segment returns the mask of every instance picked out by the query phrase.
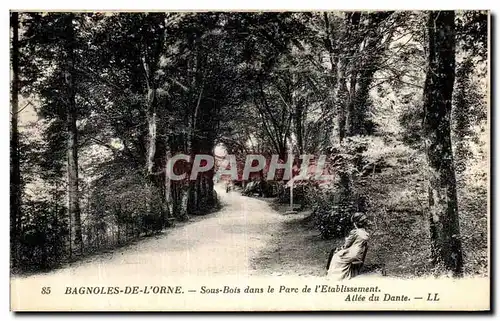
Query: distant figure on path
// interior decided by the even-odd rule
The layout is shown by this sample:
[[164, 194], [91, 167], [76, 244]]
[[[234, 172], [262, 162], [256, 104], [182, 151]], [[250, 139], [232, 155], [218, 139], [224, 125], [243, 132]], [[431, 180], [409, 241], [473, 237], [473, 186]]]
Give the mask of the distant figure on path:
[[369, 235], [365, 229], [368, 220], [365, 214], [357, 212], [352, 216], [351, 220], [354, 225], [354, 228], [346, 239], [343, 247], [333, 255], [329, 264], [327, 274], [329, 278], [340, 280], [349, 279], [359, 275], [361, 268], [363, 265], [365, 257], [367, 251]]

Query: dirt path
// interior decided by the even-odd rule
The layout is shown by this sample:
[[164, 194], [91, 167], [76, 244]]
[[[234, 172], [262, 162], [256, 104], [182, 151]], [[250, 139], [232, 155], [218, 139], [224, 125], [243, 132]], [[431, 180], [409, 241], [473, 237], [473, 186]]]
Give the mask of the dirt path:
[[141, 241], [136, 244], [88, 258], [64, 268], [42, 274], [32, 276], [16, 278], [27, 282], [30, 278], [47, 278], [48, 283], [52, 278], [91, 277], [99, 276], [101, 280], [118, 275], [159, 275], [200, 276], [223, 275], [247, 275], [258, 274], [256, 270], [260, 268], [260, 264], [253, 264], [280, 228], [286, 217], [273, 210], [266, 201], [243, 196], [237, 192], [226, 193], [220, 186], [216, 188], [221, 201], [224, 205], [221, 211], [214, 213], [195, 221], [170, 229], [164, 234]]

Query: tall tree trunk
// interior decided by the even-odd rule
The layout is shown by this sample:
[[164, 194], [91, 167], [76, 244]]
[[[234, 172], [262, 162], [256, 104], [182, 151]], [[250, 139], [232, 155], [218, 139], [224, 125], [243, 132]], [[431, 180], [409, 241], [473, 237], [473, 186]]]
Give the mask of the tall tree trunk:
[[[192, 132], [191, 136], [189, 140], [190, 141], [189, 150], [190, 155], [189, 170], [187, 173], [187, 184], [188, 188], [187, 193], [187, 214], [196, 214], [197, 210], [196, 202], [197, 194], [196, 190], [197, 188], [197, 184], [199, 177], [196, 177], [196, 180], [191, 180], [190, 177], [194, 164], [194, 159], [196, 155], [199, 151], [197, 136], [195, 133], [196, 129], [194, 127], [197, 121], [194, 121], [193, 124]], [[195, 120], [197, 116], [195, 111]]]
[[[165, 170], [165, 176], [164, 183], [165, 181], [164, 194], [164, 198], [166, 210], [165, 215], [165, 220], [166, 226], [170, 226], [170, 220], [173, 216], [172, 209], [173, 211], [172, 202], [172, 187], [171, 180], [168, 174], [168, 170]], [[165, 156], [166, 156], [165, 164], [165, 168], [168, 161], [172, 156], [167, 143]]]
[[[185, 189], [186, 181], [184, 180], [170, 180], [171, 200], [171, 209], [172, 216], [181, 221], [187, 221], [189, 217], [183, 205], [184, 194], [186, 193]], [[186, 147], [186, 134], [174, 134], [169, 139], [169, 145], [170, 155], [174, 155], [177, 153], [185, 153]], [[175, 165], [180, 167], [180, 161]]]
[[155, 70], [148, 61], [146, 57], [143, 57], [143, 65], [146, 88], [145, 96], [146, 100], [146, 116], [148, 127], [147, 145], [146, 166], [147, 179], [145, 188], [148, 190], [148, 199], [146, 200], [147, 214], [150, 218], [155, 217], [154, 209], [156, 208], [155, 204], [156, 198], [154, 197], [157, 192], [155, 184], [156, 177], [155, 176], [155, 166], [157, 142], [157, 123], [156, 100], [156, 89], [154, 79]]
[[299, 155], [302, 155], [304, 151], [304, 111], [304, 106], [302, 102], [303, 101], [298, 101], [295, 105], [295, 111], [293, 120], [296, 138], [297, 140], [297, 147]]
[[354, 95], [349, 103], [349, 123], [347, 124], [349, 136], [353, 136], [357, 135], [368, 134], [367, 127], [367, 106], [369, 95], [369, 91], [373, 78], [373, 76], [376, 70], [374, 66], [367, 66], [360, 74], [359, 88]]
[[339, 141], [341, 144], [346, 135], [347, 108], [348, 96], [349, 96], [347, 87], [345, 74], [347, 66], [345, 57], [339, 59], [337, 71], [337, 84], [335, 92], [335, 99], [338, 116], [338, 133]]
[[[334, 39], [333, 32], [330, 21], [330, 16], [326, 11], [324, 14], [325, 32], [324, 43], [326, 48], [329, 53], [329, 59], [331, 67], [329, 76], [327, 79], [329, 90], [328, 94], [332, 110], [336, 110], [337, 106], [337, 102], [336, 97], [338, 89], [338, 75], [339, 59], [341, 48], [338, 43], [340, 39]], [[323, 140], [321, 144], [321, 150], [325, 150], [328, 149], [331, 143], [330, 138], [330, 133], [332, 133], [334, 129], [334, 123], [333, 118], [331, 121], [327, 121], [325, 127], [327, 134]], [[322, 113], [329, 113], [325, 108]]]
[[428, 22], [429, 52], [428, 60], [429, 64], [424, 89], [424, 131], [427, 154], [429, 174], [429, 218], [430, 222], [432, 259], [438, 267], [451, 272], [455, 275], [463, 274], [463, 257], [460, 237], [455, 174], [450, 133], [450, 118], [452, 97], [455, 75], [455, 15], [453, 11], [434, 11], [429, 14]]
[[[338, 115], [338, 127], [339, 141], [341, 144], [347, 133], [347, 124], [350, 95], [347, 85], [347, 75], [349, 62], [352, 66], [353, 64], [352, 58], [357, 50], [358, 41], [355, 36], [360, 20], [361, 16], [359, 12], [353, 12], [347, 14], [344, 20], [346, 24], [341, 36], [341, 40], [338, 46], [338, 50], [340, 57], [338, 60], [337, 75], [337, 81], [335, 93], [335, 99]], [[351, 83], [350, 85], [352, 92], [355, 88], [355, 83], [356, 75], [353, 68], [351, 68]]]
[[350, 131], [350, 124], [352, 123], [352, 119], [356, 117], [355, 105], [352, 103], [355, 98], [358, 79], [359, 66], [359, 62], [360, 46], [363, 38], [359, 33], [359, 26], [361, 18], [361, 12], [352, 12], [347, 15], [348, 22], [346, 40], [343, 45], [348, 47], [349, 67], [349, 72], [350, 76], [349, 85], [349, 92], [346, 100], [345, 129], [347, 136], [354, 136]]
[[20, 224], [20, 206], [21, 200], [20, 177], [19, 141], [18, 132], [18, 114], [19, 110], [18, 105], [19, 83], [19, 45], [18, 26], [19, 24], [17, 11], [11, 14], [11, 25], [13, 34], [12, 43], [12, 80], [11, 97], [12, 101], [11, 120], [11, 140], [10, 145], [11, 161], [10, 174], [11, 178], [10, 187], [10, 231], [11, 253], [11, 263], [16, 267], [18, 258], [17, 252], [19, 240]]
[[[189, 116], [190, 120], [189, 139], [188, 151], [190, 154], [190, 168], [189, 175], [190, 175], [194, 165], [194, 159], [197, 153], [201, 152], [201, 145], [202, 143], [200, 137], [201, 133], [199, 121], [202, 122], [201, 127], [203, 124], [203, 117], [202, 117], [206, 106], [205, 102], [203, 102], [203, 98], [205, 87], [205, 81], [203, 57], [203, 52], [201, 46], [201, 39], [198, 35], [195, 40], [194, 47], [196, 54], [195, 58], [193, 60], [193, 71], [192, 84], [193, 88], [199, 88], [194, 105], [193, 109]], [[188, 178], [187, 209], [187, 214], [198, 214], [199, 187], [199, 174], [195, 181]]]
[[82, 232], [80, 212], [78, 174], [78, 145], [77, 124], [76, 90], [75, 71], [74, 67], [75, 61], [75, 42], [76, 42], [73, 25], [73, 16], [71, 13], [67, 19], [67, 36], [66, 43], [67, 65], [65, 72], [65, 76], [67, 92], [67, 163], [68, 199], [68, 209], [71, 220], [71, 241], [72, 255], [79, 256], [83, 253], [83, 247]]
[[145, 96], [146, 106], [146, 116], [148, 127], [148, 134], [146, 164], [146, 168], [147, 174], [151, 180], [153, 179], [155, 167], [157, 142], [157, 122], [156, 97], [156, 83], [154, 79], [154, 75], [156, 71], [156, 65], [149, 60], [151, 59], [146, 52], [142, 58], [144, 77], [146, 88]]
[[471, 56], [464, 59], [457, 68], [456, 75], [456, 84], [454, 94], [454, 101], [452, 113], [452, 138], [455, 148], [455, 167], [458, 174], [462, 173], [467, 168], [467, 160], [470, 153], [466, 138], [470, 132], [470, 128], [472, 121], [470, 118], [471, 112], [471, 108], [474, 103], [471, 99], [470, 95], [470, 91], [473, 86], [471, 79], [474, 67]]
[[[143, 23], [144, 27], [140, 44], [141, 55], [140, 59], [143, 67], [143, 80], [146, 89], [144, 93], [145, 103], [145, 112], [148, 129], [147, 133], [145, 159], [145, 170], [147, 177], [145, 187], [148, 191], [150, 197], [147, 201], [148, 214], [158, 226], [152, 226], [153, 230], [161, 230], [165, 225], [166, 210], [164, 195], [164, 190], [165, 186], [162, 175], [157, 171], [162, 164], [166, 142], [160, 140], [162, 130], [158, 128], [158, 124], [161, 114], [159, 109], [157, 93], [158, 88], [158, 84], [155, 77], [159, 68], [159, 61], [164, 49], [165, 31], [164, 32], [165, 16], [163, 13], [151, 13], [143, 16]], [[164, 27], [157, 28], [159, 25]]]
[[369, 121], [367, 113], [367, 107], [370, 88], [372, 84], [375, 72], [379, 69], [379, 65], [385, 49], [390, 43], [394, 29], [389, 30], [383, 46], [380, 46], [385, 35], [378, 30], [378, 26], [393, 13], [391, 12], [376, 12], [370, 14], [368, 26], [369, 30], [364, 48], [362, 52], [363, 59], [353, 68], [359, 76], [356, 86], [353, 85], [353, 79], [351, 79], [351, 93], [348, 110], [349, 110], [347, 129], [348, 135], [352, 136], [366, 134], [370, 134]]

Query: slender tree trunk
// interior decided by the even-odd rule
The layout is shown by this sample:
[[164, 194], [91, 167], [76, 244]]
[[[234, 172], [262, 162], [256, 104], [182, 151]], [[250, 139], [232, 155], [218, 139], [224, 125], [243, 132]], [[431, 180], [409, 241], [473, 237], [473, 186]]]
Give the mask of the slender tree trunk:
[[303, 121], [304, 117], [303, 113], [304, 109], [302, 102], [298, 101], [295, 107], [294, 120], [294, 125], [295, 133], [297, 140], [297, 147], [299, 155], [302, 155], [304, 151], [304, 126]]
[[195, 207], [198, 214], [201, 214], [201, 210], [200, 212], [203, 202], [204, 198], [203, 189], [203, 179], [204, 181], [203, 175], [200, 175], [195, 182], [196, 182], [195, 189], [195, 196], [196, 194], [195, 201]]
[[67, 19], [67, 30], [68, 36], [66, 45], [67, 63], [65, 74], [67, 93], [67, 163], [68, 199], [68, 209], [71, 220], [71, 232], [72, 237], [71, 241], [72, 255], [79, 256], [83, 254], [83, 247], [80, 204], [79, 199], [78, 168], [78, 141], [77, 126], [76, 85], [74, 63], [75, 65], [75, 42], [76, 42], [73, 25], [73, 15], [69, 15]]
[[432, 259], [438, 267], [451, 272], [455, 275], [460, 275], [463, 271], [463, 258], [459, 227], [455, 172], [450, 133], [450, 118], [452, 97], [455, 74], [455, 26], [454, 21], [455, 15], [453, 11], [434, 11], [429, 14], [428, 26], [429, 44], [428, 68], [424, 91], [424, 108], [425, 112], [424, 125], [424, 131], [427, 154], [429, 174], [429, 217], [430, 223]]
[[349, 86], [349, 92], [347, 104], [346, 109], [347, 110], [346, 115], [345, 131], [347, 136], [353, 136], [358, 134], [357, 132], [352, 130], [352, 125], [356, 123], [358, 117], [355, 103], [354, 103], [356, 96], [357, 80], [358, 82], [357, 75], [358, 75], [357, 66], [351, 66], [351, 74]]
[[459, 174], [466, 170], [468, 157], [470, 154], [466, 138], [470, 130], [471, 121], [470, 116], [471, 108], [474, 103], [469, 95], [472, 86], [471, 79], [474, 66], [472, 61], [472, 57], [467, 57], [459, 65], [456, 72], [456, 84], [454, 94], [454, 101], [452, 113], [452, 138], [455, 148], [455, 166], [457, 174]]
[[[356, 76], [352, 60], [353, 56], [357, 50], [358, 43], [356, 37], [358, 27], [361, 16], [359, 12], [353, 12], [347, 14], [344, 20], [345, 22], [345, 29], [342, 34], [338, 50], [340, 57], [338, 60], [337, 75], [337, 81], [335, 93], [335, 99], [338, 115], [338, 127], [339, 141], [341, 144], [347, 133], [347, 122], [349, 114], [348, 108], [350, 107], [350, 94], [347, 85], [347, 75], [349, 63], [351, 65], [351, 90], [354, 91], [356, 86], [355, 80]], [[348, 49], [344, 47], [348, 45]]]
[[147, 173], [150, 177], [154, 175], [153, 171], [155, 166], [156, 147], [157, 141], [157, 122], [156, 99], [156, 88], [154, 78], [153, 80], [155, 71], [144, 56], [143, 61], [144, 75], [147, 89], [146, 92], [146, 115], [148, 126], [147, 160], [146, 163], [147, 169], [146, 167]]
[[[168, 175], [168, 171], [166, 169], [165, 171], [165, 181], [164, 179], [165, 185], [164, 189], [165, 193], [164, 195], [165, 207], [165, 222], [166, 226], [170, 226], [170, 218], [173, 217], [173, 212], [172, 214], [173, 209], [172, 202], [172, 187], [171, 180]], [[165, 166], [166, 166], [168, 161], [172, 156], [170, 151], [168, 145], [166, 146], [166, 150], [165, 157], [166, 155]]]
[[213, 181], [214, 175], [214, 169], [212, 168], [208, 173], [206, 184], [206, 191], [208, 199], [208, 207], [211, 208], [216, 204], [216, 201], [214, 193], [214, 179]]
[[[347, 121], [347, 111], [349, 96], [346, 83], [345, 74], [346, 68], [347, 66], [345, 58], [339, 59], [338, 73], [337, 86], [336, 97], [338, 117], [338, 127], [339, 141], [341, 144], [348, 133], [346, 129]], [[343, 193], [347, 199], [350, 194], [350, 178], [348, 174], [343, 170], [339, 172], [340, 178], [340, 183]]]
[[[343, 106], [342, 121], [343, 129], [342, 127], [343, 136], [340, 137], [340, 142], [344, 136], [352, 136], [349, 131], [349, 125], [354, 114], [353, 106], [352, 102], [356, 92], [359, 64], [359, 57], [356, 57], [356, 54], [359, 54], [359, 49], [362, 39], [362, 38], [359, 34], [359, 26], [361, 18], [361, 12], [354, 12], [346, 13], [346, 25], [343, 37], [342, 46], [344, 46], [345, 66], [343, 71], [344, 75], [348, 73], [350, 77], [349, 82], [349, 89], [345, 88], [345, 93], [342, 92]], [[343, 75], [345, 84], [347, 77]]]
[[338, 128], [339, 142], [342, 142], [346, 135], [346, 131], [347, 111], [346, 111], [348, 100], [348, 92], [346, 82], [345, 72], [347, 66], [345, 58], [340, 58], [337, 70], [337, 84], [335, 94], [335, 100], [337, 109], [338, 117]]
[[[194, 108], [190, 114], [190, 127], [188, 144], [189, 142], [188, 150], [190, 154], [190, 167], [189, 176], [191, 172], [194, 164], [194, 158], [201, 150], [200, 146], [202, 143], [199, 137], [201, 132], [199, 121], [201, 121], [203, 126], [203, 120], [200, 114], [203, 114], [206, 107], [205, 102], [203, 102], [204, 89], [205, 85], [205, 78], [203, 66], [203, 53], [201, 47], [201, 41], [200, 37], [196, 37], [195, 44], [196, 56], [193, 62], [193, 71], [192, 84], [193, 88], [200, 88], [195, 102]], [[188, 179], [187, 209], [187, 213], [190, 214], [198, 213], [199, 188], [199, 176], [194, 180]]]
[[18, 114], [19, 110], [18, 105], [19, 83], [19, 43], [18, 26], [19, 24], [17, 11], [11, 14], [11, 25], [13, 33], [12, 44], [12, 78], [11, 101], [12, 106], [11, 115], [11, 140], [10, 145], [11, 161], [10, 174], [11, 178], [10, 187], [10, 231], [11, 253], [11, 261], [14, 267], [17, 265], [18, 257], [18, 252], [20, 225], [20, 206], [21, 200], [20, 177], [19, 141], [18, 128]]
[[[338, 80], [340, 61], [339, 57], [342, 50], [338, 43], [340, 39], [335, 39], [333, 36], [333, 32], [331, 27], [329, 14], [325, 12], [324, 14], [325, 30], [326, 35], [324, 39], [325, 46], [329, 53], [329, 59], [331, 67], [330, 74], [328, 78], [329, 92], [329, 99], [331, 104], [331, 108], [338, 111], [337, 102], [337, 96], [339, 83]], [[334, 129], [333, 120], [326, 122], [325, 129], [328, 133], [322, 143], [321, 148], [323, 150], [328, 149], [331, 143], [330, 138], [330, 133], [332, 133]], [[340, 117], [340, 113], [338, 113], [338, 125], [341, 125]], [[339, 135], [342, 136], [342, 134], [339, 127]], [[327, 113], [327, 110], [323, 110], [323, 113]]]
[[[175, 181], [170, 181], [172, 210], [172, 215], [177, 219], [181, 221], [187, 221], [189, 217], [185, 210], [183, 203], [185, 191], [184, 189], [186, 184], [189, 183], [184, 180], [173, 180]], [[186, 148], [186, 135], [182, 134], [177, 134], [172, 136], [169, 142], [170, 151], [173, 155], [179, 152], [185, 152]], [[179, 166], [180, 162], [175, 165]]]
[[156, 179], [154, 171], [155, 171], [155, 164], [157, 144], [157, 123], [156, 100], [156, 88], [154, 80], [154, 69], [148, 61], [144, 57], [143, 60], [144, 75], [147, 89], [145, 94], [146, 102], [146, 115], [148, 126], [147, 151], [146, 162], [146, 170], [147, 176], [146, 189], [149, 191], [146, 205], [147, 207], [147, 214], [150, 218], [156, 216], [153, 209], [155, 208], [154, 203], [156, 199], [153, 195], [156, 195], [155, 181]]
[[189, 140], [190, 142], [189, 147], [190, 159], [189, 166], [189, 170], [186, 175], [187, 179], [187, 187], [188, 185], [187, 194], [187, 205], [186, 209], [188, 214], [196, 214], [196, 195], [197, 197], [196, 188], [197, 182], [199, 178], [197, 176], [196, 180], [191, 180], [190, 177], [194, 162], [195, 155], [199, 152], [198, 148], [197, 141], [195, 137], [197, 136], [194, 132], [194, 124], [192, 130]]
[[[342, 45], [346, 47], [341, 49], [341, 53], [345, 56], [339, 59], [338, 74], [338, 83], [336, 95], [339, 124], [338, 122], [339, 142], [342, 143], [344, 138], [352, 136], [355, 134], [351, 129], [351, 124], [357, 116], [354, 107], [353, 102], [358, 86], [358, 62], [359, 58], [355, 58], [355, 54], [359, 52], [359, 47], [362, 39], [359, 35], [359, 25], [361, 17], [361, 12], [353, 12], [346, 15], [345, 24], [345, 30], [342, 39]], [[347, 163], [339, 171], [339, 183], [340, 193], [339, 204], [341, 208], [345, 208], [347, 214], [351, 215], [351, 209], [350, 205], [353, 201], [352, 184], [353, 184], [351, 176], [347, 170]], [[348, 90], [346, 82], [346, 74], [348, 69], [350, 72], [350, 90]]]
[[[148, 31], [142, 35], [141, 51], [144, 81], [146, 89], [145, 93], [145, 112], [148, 127], [146, 149], [146, 160], [145, 167], [147, 178], [146, 187], [149, 192], [150, 198], [147, 205], [148, 209], [148, 213], [151, 217], [155, 217], [154, 222], [159, 225], [152, 228], [155, 230], [161, 230], [165, 225], [165, 215], [166, 207], [164, 203], [164, 189], [165, 185], [161, 174], [157, 172], [162, 160], [164, 156], [164, 142], [160, 141], [161, 134], [158, 128], [158, 124], [161, 110], [159, 110], [157, 93], [158, 85], [155, 76], [159, 68], [160, 57], [163, 51], [165, 35], [164, 28], [156, 28], [156, 25], [165, 25], [165, 15], [160, 13], [152, 13], [144, 17], [143, 23]], [[154, 25], [155, 29], [149, 29]], [[154, 204], [158, 202], [162, 204]], [[160, 211], [156, 211], [159, 207]]]
[[349, 24], [347, 28], [348, 32], [347, 37], [347, 41], [349, 62], [349, 70], [350, 76], [348, 98], [346, 104], [346, 135], [353, 136], [353, 135], [350, 131], [350, 124], [352, 123], [352, 119], [356, 119], [356, 111], [353, 102], [355, 98], [358, 79], [359, 61], [360, 59], [355, 57], [355, 55], [360, 53], [359, 49], [362, 39], [359, 35], [359, 24], [361, 16], [360, 12], [354, 12], [350, 14]]
[[385, 42], [385, 46], [380, 46], [384, 35], [377, 30], [378, 25], [390, 16], [392, 12], [377, 12], [371, 14], [369, 22], [369, 32], [363, 52], [363, 57], [358, 59], [361, 61], [354, 70], [360, 70], [354, 74], [360, 75], [355, 87], [353, 84], [354, 79], [351, 79], [351, 94], [348, 108], [349, 112], [347, 130], [350, 136], [366, 134], [370, 134], [370, 129], [368, 125], [367, 107], [370, 88], [372, 84], [375, 72], [379, 69], [379, 64], [385, 49], [389, 45], [393, 33], [393, 29], [389, 30]]

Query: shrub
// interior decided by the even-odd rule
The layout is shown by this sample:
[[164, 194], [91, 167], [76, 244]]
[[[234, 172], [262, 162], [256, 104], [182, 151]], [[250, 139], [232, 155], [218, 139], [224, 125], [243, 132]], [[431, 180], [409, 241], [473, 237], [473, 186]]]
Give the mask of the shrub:
[[19, 243], [20, 260], [23, 266], [34, 269], [44, 269], [56, 266], [61, 262], [65, 255], [65, 243], [68, 239], [68, 234], [66, 216], [66, 209], [61, 206], [55, 206], [51, 203], [46, 201], [28, 201], [23, 206], [23, 213]]
[[366, 211], [366, 205], [363, 197], [351, 192], [347, 193], [342, 187], [337, 184], [333, 184], [328, 187], [317, 187], [308, 189], [307, 196], [308, 201], [312, 209], [312, 213], [315, 225], [320, 232], [321, 236], [326, 239], [344, 237], [353, 227], [350, 219], [352, 214], [357, 211]]

